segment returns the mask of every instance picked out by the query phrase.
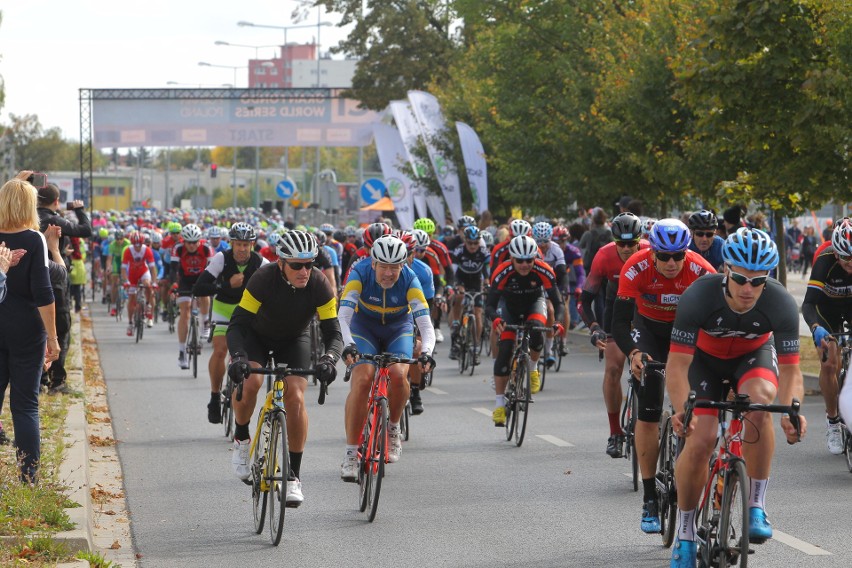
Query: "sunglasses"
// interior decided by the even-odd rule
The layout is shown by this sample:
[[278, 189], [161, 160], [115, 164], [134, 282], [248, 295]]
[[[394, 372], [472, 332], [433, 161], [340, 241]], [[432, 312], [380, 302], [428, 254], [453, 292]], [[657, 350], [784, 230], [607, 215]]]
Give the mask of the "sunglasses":
[[528, 259], [514, 258], [515, 262], [519, 263], [520, 264], [530, 264], [534, 263], [534, 259]]
[[764, 285], [768, 279], [768, 275], [760, 276], [749, 278], [742, 274], [730, 270], [729, 275], [731, 280], [741, 286], [750, 283], [754, 287], [759, 287]]
[[852, 262], [852, 256], [839, 254], [840, 253], [835, 252], [836, 255], [839, 261], [846, 263]]
[[307, 262], [309, 263], [301, 262], [293, 262], [285, 261], [285, 264], [292, 270], [297, 271], [306, 270], [310, 271], [314, 263]]
[[673, 259], [677, 262], [684, 260], [686, 254], [685, 250], [680, 252], [672, 253], [661, 253], [659, 252], [655, 253], [656, 259], [660, 261], [665, 263]]
[[636, 246], [640, 243], [638, 239], [636, 240], [620, 240], [616, 241], [616, 246], [620, 248], [628, 248]]
[[479, 241], [477, 240], [466, 240], [465, 243], [472, 246], [475, 245], [479, 245]]
[[708, 238], [714, 237], [716, 233], [714, 232], [716, 231], [693, 231], [693, 235], [697, 237]]

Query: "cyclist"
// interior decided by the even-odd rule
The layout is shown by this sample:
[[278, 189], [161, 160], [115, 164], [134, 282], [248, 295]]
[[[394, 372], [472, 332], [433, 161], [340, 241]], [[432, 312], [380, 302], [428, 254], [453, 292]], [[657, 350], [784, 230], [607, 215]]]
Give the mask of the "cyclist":
[[145, 315], [147, 327], [151, 328], [153, 324], [152, 308], [153, 304], [153, 293], [152, 282], [156, 281], [157, 271], [153, 251], [143, 243], [143, 235], [138, 231], [133, 231], [130, 235], [131, 246], [124, 249], [121, 267], [121, 280], [127, 286], [128, 300], [127, 304], [128, 322], [127, 335], [132, 337], [136, 304], [137, 287], [143, 287], [147, 302], [147, 309]]
[[[603, 386], [603, 396], [609, 423], [610, 435], [607, 441], [606, 453], [613, 458], [622, 458], [623, 433], [620, 424], [619, 414], [623, 396], [621, 376], [626, 358], [612, 338], [612, 311], [618, 286], [621, 269], [626, 261], [636, 252], [648, 248], [648, 241], [641, 239], [642, 231], [641, 221], [633, 213], [622, 213], [612, 220], [611, 228], [615, 241], [600, 248], [593, 258], [588, 277], [586, 278], [580, 301], [581, 315], [590, 333], [592, 345], [603, 351], [605, 363]], [[606, 300], [603, 312], [603, 322], [596, 321], [593, 303], [598, 296], [602, 285], [606, 285]]]
[[505, 240], [499, 243], [495, 244], [491, 252], [490, 271], [493, 276], [498, 266], [507, 261], [509, 257], [508, 247], [512, 240], [517, 237], [522, 235], [529, 236], [532, 234], [532, 226], [526, 221], [519, 219], [513, 219], [510, 225], [511, 238]]
[[208, 231], [208, 237], [209, 241], [208, 245], [212, 250], [214, 254], [217, 253], [227, 251], [230, 247], [227, 241], [223, 240], [223, 232], [221, 228], [217, 226], [212, 226]]
[[[427, 303], [417, 276], [406, 264], [408, 256], [405, 243], [397, 237], [387, 235], [376, 239], [371, 247], [371, 262], [358, 262], [352, 267], [342, 295], [339, 314], [345, 347], [344, 354], [347, 364], [352, 364], [359, 353], [376, 354], [388, 352], [407, 358], [412, 356], [414, 344], [412, 318], [420, 330], [422, 354], [419, 359], [422, 371], [428, 372], [436, 365], [430, 354], [434, 347], [434, 333]], [[368, 401], [375, 369], [369, 362], [360, 362], [353, 368], [350, 392], [345, 405], [346, 450], [341, 469], [341, 478], [348, 482], [357, 482], [357, 446], [368, 409]], [[389, 418], [388, 439], [389, 443], [388, 460], [392, 464], [399, 460], [401, 452], [400, 420], [410, 393], [405, 375], [407, 365], [395, 364], [390, 369]]]
[[[776, 245], [766, 233], [756, 229], [740, 228], [726, 239], [723, 250], [724, 272], [703, 277], [687, 289], [681, 296], [671, 336], [671, 349], [666, 368], [667, 389], [673, 408], [679, 411], [671, 420], [676, 435], [686, 436], [685, 445], [676, 462], [676, 479], [679, 515], [677, 540], [673, 549], [671, 567], [694, 567], [696, 562], [695, 527], [696, 508], [708, 473], [708, 463], [717, 441], [718, 421], [716, 410], [696, 408], [693, 419], [684, 432], [682, 409], [690, 390], [695, 390], [700, 399], [725, 400], [730, 389], [747, 394], [753, 403], [771, 403], [777, 395], [781, 404], [789, 405], [794, 397], [803, 397], [803, 381], [799, 363], [799, 323], [796, 302], [779, 282], [768, 277], [769, 271], [776, 267], [779, 258]], [[749, 478], [749, 537], [759, 541], [772, 537], [772, 528], [766, 518], [764, 502], [775, 441], [774, 427], [769, 413], [751, 411], [745, 423], [743, 451]], [[789, 443], [796, 443], [795, 429], [786, 415], [779, 421]], [[808, 425], [804, 416], [800, 416], [802, 436]], [[732, 380], [730, 387], [723, 380]]]
[[691, 233], [692, 241], [688, 249], [698, 253], [708, 261], [715, 269], [720, 270], [723, 264], [722, 253], [722, 247], [724, 243], [724, 239], [716, 234], [718, 223], [717, 217], [712, 211], [706, 210], [701, 210], [691, 214], [688, 218], [687, 223]]
[[432, 305], [431, 314], [437, 343], [442, 343], [444, 339], [440, 327], [442, 312], [441, 300], [444, 296], [444, 286], [446, 282], [446, 276], [451, 268], [452, 263], [448, 249], [443, 243], [433, 237], [437, 226], [431, 218], [418, 218], [414, 224], [414, 229], [424, 231], [429, 238], [429, 244], [423, 255], [418, 257], [429, 265], [432, 270], [436, 301]]
[[[461, 313], [464, 295], [466, 290], [473, 294], [479, 294], [474, 301], [474, 309], [475, 325], [477, 337], [482, 337], [482, 308], [484, 301], [482, 294], [483, 283], [488, 276], [488, 269], [489, 253], [482, 240], [480, 230], [474, 225], [466, 225], [462, 231], [464, 241], [451, 251], [452, 262], [457, 266], [454, 279], [455, 294], [452, 299], [451, 318], [451, 345], [449, 359], [458, 359], [458, 345]], [[479, 365], [479, 356], [477, 352], [474, 358], [474, 365]]]
[[222, 423], [220, 393], [225, 371], [225, 361], [228, 351], [226, 336], [228, 324], [250, 278], [263, 265], [268, 264], [267, 260], [252, 250], [256, 235], [254, 228], [247, 223], [239, 222], [233, 224], [229, 232], [231, 247], [223, 252], [219, 252], [214, 255], [193, 288], [193, 295], [200, 297], [215, 295], [212, 304], [212, 320], [215, 326], [212, 341], [213, 351], [208, 362], [211, 390], [211, 397], [207, 406], [209, 422], [215, 424]]
[[[402, 240], [406, 243], [408, 252], [408, 265], [416, 274], [421, 284], [425, 298], [431, 310], [433, 306], [435, 293], [433, 277], [430, 266], [422, 260], [430, 241], [429, 237], [424, 231], [415, 229], [411, 234], [411, 243], [406, 239], [404, 231]], [[422, 376], [419, 366], [414, 365], [409, 366], [410, 400], [412, 414], [417, 415], [422, 414], [424, 410], [420, 393], [422, 382]], [[421, 353], [421, 341], [419, 337], [415, 342], [413, 357], [418, 358]]]
[[[189, 363], [186, 353], [186, 342], [188, 330], [193, 287], [206, 266], [208, 260], [212, 255], [212, 251], [205, 245], [200, 244], [202, 233], [200, 228], [194, 224], [188, 224], [182, 228], [181, 235], [183, 242], [175, 245], [172, 251], [170, 260], [171, 264], [170, 276], [172, 284], [177, 284], [178, 297], [177, 301], [180, 312], [180, 317], [178, 323], [179, 355], [179, 365], [181, 369], [189, 369]], [[209, 302], [206, 297], [198, 298], [199, 313], [207, 314]]]
[[837, 377], [840, 366], [840, 351], [831, 334], [845, 331], [845, 325], [852, 322], [852, 220], [845, 218], [835, 225], [832, 235], [830, 247], [825, 248], [815, 259], [801, 309], [802, 316], [810, 329], [819, 355], [820, 365], [819, 383], [825, 403], [827, 424], [826, 437], [829, 452], [836, 455], [843, 452], [843, 440], [841, 420], [838, 409], [838, 397], [839, 393]]
[[[515, 336], [514, 332], [503, 331], [506, 324], [519, 324], [525, 321], [534, 321], [543, 326], [547, 321], [547, 308], [545, 296], [552, 301], [556, 318], [561, 320], [563, 313], [563, 303], [556, 284], [556, 277], [551, 267], [537, 258], [538, 248], [532, 237], [521, 235], [513, 238], [508, 246], [510, 259], [500, 264], [492, 275], [489, 292], [485, 307], [486, 314], [493, 322], [494, 333], [499, 337], [498, 349], [494, 364], [496, 407], [491, 416], [496, 426], [503, 426], [505, 422], [505, 389], [508, 381]], [[543, 347], [543, 337], [540, 331], [531, 331], [530, 336], [531, 357], [529, 362], [530, 388], [533, 394], [540, 390], [540, 374], [536, 366]]]
[[638, 419], [635, 426], [635, 442], [644, 491], [641, 530], [646, 533], [659, 533], [660, 525], [656, 495], [656, 464], [659, 450], [658, 427], [663, 408], [665, 376], [658, 372], [648, 372], [640, 384], [643, 353], [651, 360], [665, 362], [668, 356], [671, 332], [679, 297], [688, 286], [702, 275], [715, 272], [714, 268], [697, 253], [689, 250], [690, 234], [687, 226], [677, 219], [662, 219], [654, 224], [649, 236], [650, 250], [641, 251], [630, 257], [621, 269], [612, 320], [612, 335], [619, 348], [627, 357], [634, 388], [638, 401]]
[[[278, 245], [279, 260], [259, 268], [248, 281], [239, 304], [234, 310], [227, 332], [227, 341], [232, 360], [228, 370], [231, 380], [243, 383], [242, 399], [238, 401], [234, 392], [233, 399], [235, 431], [232, 465], [235, 475], [245, 481], [250, 477], [249, 460], [250, 440], [249, 425], [263, 377], [255, 374], [248, 375], [249, 367], [258, 368], [266, 364], [271, 351], [277, 364], [286, 364], [294, 368], [308, 368], [311, 364], [311, 346], [309, 324], [315, 313], [319, 316], [325, 352], [315, 367], [316, 379], [328, 385], [336, 379], [336, 363], [340, 356], [342, 347], [341, 334], [336, 312], [336, 295], [329, 282], [312, 264], [318, 250], [315, 240], [304, 231], [292, 230], [283, 235]], [[308, 418], [304, 400], [307, 378], [297, 375], [288, 375], [284, 397], [285, 401], [290, 468], [285, 495], [286, 507], [298, 507], [304, 500], [300, 479], [300, 467], [307, 437]]]
[[125, 238], [125, 234], [121, 229], [117, 229], [115, 233], [115, 238], [109, 245], [108, 253], [109, 261], [111, 264], [111, 272], [110, 277], [111, 289], [110, 296], [112, 304], [110, 315], [115, 317], [118, 294], [118, 287], [121, 274], [121, 266], [123, 259], [124, 249], [131, 245], [130, 241]]
[[344, 284], [348, 279], [349, 272], [356, 262], [369, 256], [372, 245], [375, 240], [383, 236], [392, 234], [392, 230], [390, 226], [385, 223], [377, 222], [371, 224], [365, 229], [362, 242], [363, 246], [356, 250], [354, 255], [350, 259], [350, 264], [345, 269], [343, 279]]
[[[550, 266], [555, 272], [558, 289], [561, 294], [566, 286], [566, 263], [563, 250], [551, 241], [554, 230], [550, 223], [542, 221], [532, 226], [532, 235], [538, 246], [540, 254], [544, 262]], [[545, 363], [549, 369], [555, 364], [556, 360], [552, 353], [552, 348], [554, 336], [554, 331], [549, 331], [545, 339], [544, 349]], [[548, 326], [553, 327], [555, 322], [552, 303], [548, 302]], [[565, 332], [563, 323], [559, 322], [556, 329], [556, 333], [561, 334]], [[568, 310], [563, 310], [567, 314]], [[563, 294], [563, 303], [565, 298]]]
[[464, 244], [466, 238], [464, 233], [466, 228], [470, 226], [477, 226], [474, 217], [467, 215], [463, 215], [456, 221], [456, 231], [454, 235], [449, 236], [442, 241], [449, 251], [453, 251]]
[[262, 247], [258, 252], [261, 256], [269, 262], [277, 262], [277, 248], [280, 238], [280, 234], [276, 232], [271, 232], [267, 238], [267, 245]]

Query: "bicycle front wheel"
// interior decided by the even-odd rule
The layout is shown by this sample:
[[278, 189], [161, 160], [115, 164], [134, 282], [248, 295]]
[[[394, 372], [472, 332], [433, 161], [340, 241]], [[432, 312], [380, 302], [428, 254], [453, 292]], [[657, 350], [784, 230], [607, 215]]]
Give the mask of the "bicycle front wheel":
[[401, 436], [404, 441], [409, 441], [409, 421], [411, 410], [411, 404], [408, 400], [404, 408], [404, 412], [402, 418], [400, 422]]
[[[254, 526], [256, 534], [260, 534], [264, 529], [267, 505], [266, 490], [264, 490], [265, 483], [264, 476], [269, 430], [268, 424], [265, 424], [261, 429], [261, 434], [255, 442], [250, 461], [251, 473], [252, 500], [253, 510]], [[265, 415], [259, 419], [266, 420]]]
[[560, 371], [563, 358], [564, 346], [564, 339], [562, 336], [558, 336], [554, 342], [553, 348], [555, 349], [556, 364], [554, 369], [555, 373]]
[[471, 315], [468, 319], [464, 332], [466, 336], [467, 358], [468, 359], [467, 364], [470, 376], [474, 376], [476, 356], [478, 355], [478, 348], [476, 340], [475, 325], [475, 318]]
[[738, 460], [732, 463], [725, 476], [723, 495], [718, 534], [719, 535], [718, 566], [724, 568], [731, 566], [747, 567], [749, 544], [749, 509], [748, 505], [749, 483], [743, 462]]
[[630, 455], [632, 471], [632, 480], [634, 492], [638, 492], [639, 486], [639, 473], [638, 455], [636, 450], [635, 431], [638, 413], [638, 397], [634, 388], [630, 400], [631, 405], [629, 423], [630, 421], [630, 432], [628, 438], [628, 442], [630, 446]]
[[530, 377], [526, 361], [521, 359], [516, 370], [516, 403], [515, 414], [517, 423], [515, 429], [515, 440], [516, 446], [520, 447], [524, 440], [528, 414], [529, 404], [531, 403], [530, 388]]
[[226, 376], [224, 388], [220, 391], [220, 407], [225, 436], [232, 440], [234, 431], [234, 418], [231, 397], [233, 390], [233, 384], [230, 378]]
[[190, 329], [187, 353], [191, 358], [191, 365], [193, 378], [197, 378], [199, 347], [198, 327], [196, 318], [191, 317], [190, 322]]
[[507, 441], [511, 441], [516, 427], [517, 416], [516, 407], [516, 399], [514, 377], [511, 377], [505, 391], [504, 404], [506, 417], [505, 418], [506, 437]]
[[379, 500], [385, 465], [387, 458], [388, 418], [387, 399], [380, 399], [376, 405], [373, 417], [374, 422], [372, 430], [370, 460], [371, 464], [370, 471], [372, 478], [371, 482], [372, 490], [369, 497], [368, 510], [368, 521], [373, 522], [377, 513]]
[[674, 471], [677, 443], [677, 439], [672, 430], [670, 413], [666, 410], [661, 419], [659, 464], [656, 482], [658, 498], [660, 523], [663, 546], [667, 548], [672, 545], [675, 533], [677, 509], [677, 498], [674, 480]]
[[286, 487], [290, 470], [286, 423], [286, 415], [279, 411], [274, 416], [268, 449], [267, 467], [269, 491], [268, 496], [268, 504], [270, 539], [273, 545], [277, 546], [280, 542], [283, 530], [286, 506]]

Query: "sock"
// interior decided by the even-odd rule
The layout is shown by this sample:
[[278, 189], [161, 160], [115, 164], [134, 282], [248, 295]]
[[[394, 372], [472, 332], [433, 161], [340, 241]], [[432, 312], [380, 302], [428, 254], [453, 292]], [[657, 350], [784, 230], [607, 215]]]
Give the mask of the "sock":
[[623, 432], [620, 423], [620, 418], [618, 412], [612, 413], [607, 412], [608, 416], [610, 431], [610, 435], [622, 435]]
[[346, 448], [346, 458], [350, 457], [354, 458], [357, 457], [357, 453], [358, 449], [357, 445], [347, 445]]
[[837, 416], [831, 417], [827, 415], [826, 416], [829, 424], [836, 424], [840, 422], [840, 416]]
[[751, 479], [750, 477], [749, 504], [749, 508], [758, 507], [765, 510], [765, 496], [768, 483], [768, 479], [763, 480]]
[[642, 479], [642, 484], [644, 492], [644, 501], [656, 500], [656, 481], [654, 477], [649, 479]]
[[389, 431], [391, 432], [400, 430], [399, 422], [395, 423], [391, 422], [389, 422]]
[[678, 540], [683, 541], [694, 541], [695, 539], [694, 531], [695, 525], [694, 521], [696, 510], [694, 509], [687, 511], [679, 510]]
[[211, 397], [210, 402], [213, 403], [219, 403], [220, 399], [220, 393], [218, 392], [211, 392]]
[[185, 343], [180, 343], [179, 346], [180, 352], [183, 353], [186, 351], [186, 343], [184, 342]]
[[544, 354], [545, 358], [549, 358], [551, 355], [552, 349], [552, 345], [553, 341], [552, 338], [545, 338], [544, 350]]
[[419, 388], [417, 387], [411, 386], [410, 389], [410, 398], [413, 399], [419, 398]]
[[496, 407], [500, 407], [505, 406], [505, 399], [504, 395], [496, 395], [496, 399], [495, 403]]
[[249, 440], [250, 438], [249, 428], [249, 423], [239, 425], [241, 424], [235, 424], [235, 428], [234, 439], [238, 441]]
[[290, 466], [290, 472], [294, 478], [299, 479], [300, 477], [300, 468], [303, 452], [293, 452], [289, 452]]
[[537, 361], [533, 361], [530, 357], [528, 360], [528, 371], [531, 372], [535, 371], [537, 368]]

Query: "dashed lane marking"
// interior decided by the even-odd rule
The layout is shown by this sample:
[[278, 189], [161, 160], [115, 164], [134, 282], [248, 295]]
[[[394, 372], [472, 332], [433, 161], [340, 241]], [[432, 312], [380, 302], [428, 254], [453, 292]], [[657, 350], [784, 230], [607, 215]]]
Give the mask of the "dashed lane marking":
[[423, 392], [432, 393], [438, 395], [448, 395], [449, 393], [440, 389], [433, 387], [429, 387], [426, 389], [420, 391]]
[[539, 438], [556, 446], [561, 447], [574, 447], [574, 444], [571, 443], [551, 435], [535, 435]]
[[472, 410], [479, 413], [489, 417], [489, 418], [492, 417], [492, 410], [489, 410], [485, 408], [479, 407], [474, 407], [476, 408], [472, 408]]
[[776, 528], [773, 532], [773, 538], [778, 541], [790, 547], [812, 556], [821, 555], [831, 555], [832, 553], [824, 549], [817, 546], [801, 540], [793, 536], [777, 530]]

